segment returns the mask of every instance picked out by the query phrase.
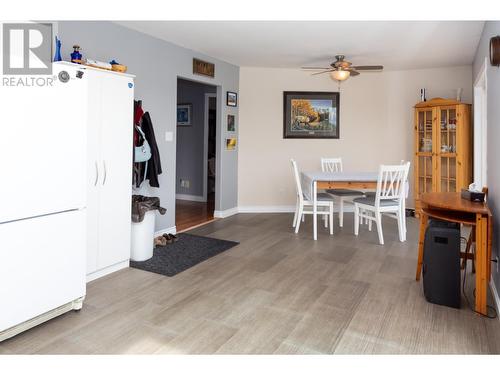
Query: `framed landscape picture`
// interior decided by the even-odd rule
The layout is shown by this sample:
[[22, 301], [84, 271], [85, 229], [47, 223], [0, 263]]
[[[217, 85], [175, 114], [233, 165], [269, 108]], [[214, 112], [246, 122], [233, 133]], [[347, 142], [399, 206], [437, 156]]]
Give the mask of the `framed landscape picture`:
[[339, 138], [339, 92], [284, 92], [283, 134], [283, 138]]
[[191, 126], [191, 111], [192, 107], [191, 104], [178, 104], [177, 107], [177, 126]]

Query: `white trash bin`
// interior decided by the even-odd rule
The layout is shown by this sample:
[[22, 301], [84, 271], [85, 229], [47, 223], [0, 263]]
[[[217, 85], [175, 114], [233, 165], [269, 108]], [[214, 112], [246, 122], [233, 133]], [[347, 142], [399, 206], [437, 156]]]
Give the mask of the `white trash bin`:
[[153, 256], [154, 242], [155, 216], [155, 210], [146, 212], [143, 221], [138, 223], [132, 222], [131, 255], [131, 260], [136, 261], [144, 261], [149, 259]]

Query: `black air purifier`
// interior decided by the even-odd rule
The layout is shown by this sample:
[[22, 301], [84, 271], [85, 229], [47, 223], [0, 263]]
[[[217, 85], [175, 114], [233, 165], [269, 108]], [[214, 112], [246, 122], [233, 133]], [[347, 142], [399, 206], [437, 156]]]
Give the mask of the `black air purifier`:
[[431, 219], [425, 233], [423, 264], [423, 286], [425, 298], [429, 302], [456, 308], [460, 308], [460, 304], [461, 298], [460, 293], [461, 289], [460, 284], [460, 226], [459, 224]]

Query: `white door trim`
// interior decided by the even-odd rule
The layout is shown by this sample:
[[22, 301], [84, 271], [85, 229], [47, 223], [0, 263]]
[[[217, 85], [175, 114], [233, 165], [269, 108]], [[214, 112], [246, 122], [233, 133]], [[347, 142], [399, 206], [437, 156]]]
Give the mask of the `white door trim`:
[[478, 186], [479, 189], [487, 185], [487, 102], [487, 58], [485, 58], [481, 68], [475, 79], [473, 88], [474, 96], [474, 159], [473, 163], [474, 169], [474, 181]]
[[204, 114], [204, 151], [203, 160], [204, 164], [203, 169], [203, 198], [206, 203], [208, 198], [207, 190], [208, 190], [207, 184], [208, 176], [208, 135], [209, 127], [208, 123], [209, 113], [209, 102], [210, 98], [217, 98], [217, 93], [205, 93]]

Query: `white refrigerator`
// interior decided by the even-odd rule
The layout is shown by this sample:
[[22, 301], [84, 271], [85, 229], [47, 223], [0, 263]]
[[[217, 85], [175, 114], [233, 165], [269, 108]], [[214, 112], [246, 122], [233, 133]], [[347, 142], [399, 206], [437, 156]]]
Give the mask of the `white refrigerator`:
[[2, 111], [0, 118], [0, 342], [26, 329], [72, 309], [80, 309], [86, 292], [86, 158], [87, 84], [85, 72], [76, 66], [53, 63], [53, 76], [40, 76], [39, 80], [11, 81], [9, 86], [0, 85], [0, 100]]

